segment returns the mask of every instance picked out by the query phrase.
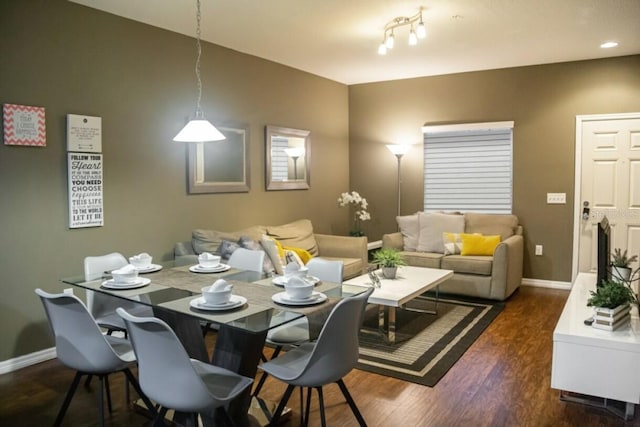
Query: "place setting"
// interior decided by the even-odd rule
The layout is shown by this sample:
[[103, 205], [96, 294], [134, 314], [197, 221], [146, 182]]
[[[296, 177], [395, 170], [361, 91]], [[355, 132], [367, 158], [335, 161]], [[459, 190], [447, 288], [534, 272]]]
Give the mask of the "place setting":
[[119, 269], [114, 270], [110, 272], [112, 279], [107, 280], [102, 283], [101, 286], [108, 289], [117, 290], [125, 290], [141, 288], [148, 285], [151, 281], [150, 279], [141, 277], [138, 276], [138, 270], [131, 264], [127, 264], [127, 265]]
[[232, 310], [245, 305], [248, 301], [245, 297], [238, 295], [234, 295], [232, 292], [234, 286], [223, 279], [219, 279], [211, 285], [202, 288], [202, 294], [201, 296], [190, 301], [190, 307], [200, 310], [213, 311], [225, 311]]
[[204, 252], [198, 256], [198, 262], [200, 263], [189, 267], [189, 271], [196, 273], [202, 273], [206, 274], [223, 272], [228, 270], [231, 268], [229, 265], [221, 263], [221, 257], [217, 255], [214, 255], [208, 252]]
[[304, 266], [300, 266], [297, 262], [289, 262], [284, 268], [284, 276], [277, 276], [272, 279], [272, 283], [277, 286], [281, 287], [285, 287], [285, 286], [291, 278], [296, 277], [301, 279], [310, 284], [314, 286], [320, 282], [319, 278], [312, 276], [308, 274], [308, 268]]
[[161, 265], [152, 263], [152, 256], [144, 252], [137, 255], [131, 256], [129, 259], [129, 263], [135, 267], [139, 274], [143, 274], [156, 272], [162, 269]]
[[272, 296], [272, 300], [276, 303], [284, 305], [295, 306], [304, 306], [320, 304], [327, 300], [327, 295], [321, 292], [313, 291], [314, 285], [300, 277], [292, 276], [284, 285], [285, 291], [277, 293]]

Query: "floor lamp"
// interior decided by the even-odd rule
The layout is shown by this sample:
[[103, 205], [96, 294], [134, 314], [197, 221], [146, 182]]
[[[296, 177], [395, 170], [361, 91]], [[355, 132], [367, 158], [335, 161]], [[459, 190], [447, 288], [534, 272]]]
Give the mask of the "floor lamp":
[[409, 145], [389, 144], [388, 143], [387, 147], [397, 158], [398, 165], [397, 172], [397, 216], [400, 216], [401, 210], [401, 160], [402, 156], [408, 152], [410, 147]]
[[298, 180], [297, 173], [297, 160], [305, 154], [305, 150], [304, 147], [293, 147], [291, 148], [285, 148], [284, 150], [287, 155], [293, 159], [294, 167], [294, 180]]

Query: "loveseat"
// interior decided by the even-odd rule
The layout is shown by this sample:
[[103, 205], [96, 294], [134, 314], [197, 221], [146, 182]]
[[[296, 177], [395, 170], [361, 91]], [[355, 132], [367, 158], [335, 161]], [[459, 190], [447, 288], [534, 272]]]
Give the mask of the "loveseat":
[[523, 258], [523, 229], [516, 215], [472, 213], [430, 213], [420, 212], [413, 215], [397, 217], [400, 232], [385, 234], [382, 239], [382, 248], [393, 248], [401, 250], [408, 265], [452, 270], [455, 275], [440, 286], [440, 292], [465, 296], [496, 300], [505, 300], [520, 286], [522, 278]]
[[[366, 272], [367, 264], [367, 238], [332, 235], [314, 233], [311, 220], [304, 219], [281, 225], [273, 226], [256, 225], [245, 229], [231, 232], [214, 230], [200, 229], [193, 230], [191, 240], [176, 243], [174, 250], [175, 261], [177, 265], [198, 264], [197, 255], [206, 252], [221, 255], [225, 259], [235, 247], [243, 247], [255, 250], [264, 250], [267, 254], [265, 258], [265, 274], [282, 274], [282, 248], [308, 253], [312, 256], [333, 260], [341, 260], [344, 264], [343, 273], [344, 279], [352, 278]], [[272, 243], [275, 239], [281, 248], [279, 253]]]

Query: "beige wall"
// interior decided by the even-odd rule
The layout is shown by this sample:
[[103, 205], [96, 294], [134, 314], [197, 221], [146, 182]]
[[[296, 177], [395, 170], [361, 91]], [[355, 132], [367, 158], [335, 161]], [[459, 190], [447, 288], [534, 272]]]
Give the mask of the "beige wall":
[[[373, 219], [367, 229], [369, 240], [380, 238], [381, 234], [395, 230], [397, 160], [384, 146], [389, 143], [421, 143], [421, 126], [426, 123], [457, 123], [514, 120], [514, 184], [513, 211], [524, 225], [526, 246], [524, 273], [525, 278], [568, 282], [571, 278], [574, 182], [575, 115], [640, 111], [640, 55], [611, 59], [544, 65], [349, 86], [350, 172], [351, 189], [360, 191], [370, 202]], [[421, 147], [417, 146], [402, 161], [402, 215], [410, 214], [422, 209], [423, 200]], [[567, 205], [546, 205], [546, 192], [563, 192], [567, 194]], [[544, 256], [533, 256], [536, 243], [544, 246]]]
[[[240, 121], [250, 124], [251, 189], [250, 193], [190, 195], [186, 193], [186, 145], [171, 141], [195, 106], [195, 40], [61, 0], [24, 1], [0, 3], [0, 102], [46, 107], [47, 148], [31, 148], [0, 145], [0, 238], [3, 248], [0, 260], [0, 361], [52, 346], [41, 305], [32, 290], [39, 286], [51, 291], [62, 291], [61, 277], [82, 273], [82, 257], [118, 250], [128, 256], [146, 250], [159, 260], [171, 258], [174, 242], [189, 239], [195, 227], [232, 230], [255, 224], [277, 224], [305, 217], [312, 220], [317, 231], [343, 233], [347, 232], [347, 212], [336, 205], [337, 196], [348, 188], [348, 91], [347, 86], [263, 60], [209, 44], [202, 46], [203, 111], [213, 121]], [[105, 227], [68, 230], [67, 205], [66, 114], [102, 116], [103, 130]], [[265, 191], [264, 126], [270, 124], [312, 131], [311, 189], [307, 191]], [[327, 179], [321, 171], [333, 170]]]

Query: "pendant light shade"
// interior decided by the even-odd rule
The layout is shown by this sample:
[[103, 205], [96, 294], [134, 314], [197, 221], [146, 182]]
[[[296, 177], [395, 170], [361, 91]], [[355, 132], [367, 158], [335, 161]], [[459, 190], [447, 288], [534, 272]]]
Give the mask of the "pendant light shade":
[[202, 86], [200, 74], [200, 65], [201, 49], [200, 36], [201, 32], [200, 27], [201, 14], [200, 9], [200, 0], [197, 0], [197, 11], [196, 16], [197, 20], [196, 35], [196, 40], [197, 56], [195, 69], [197, 80], [197, 84], [198, 96], [196, 106], [195, 119], [190, 120], [187, 124], [172, 140], [179, 142], [207, 142], [224, 140], [225, 136], [208, 121], [204, 117], [200, 104], [202, 93]]

